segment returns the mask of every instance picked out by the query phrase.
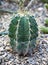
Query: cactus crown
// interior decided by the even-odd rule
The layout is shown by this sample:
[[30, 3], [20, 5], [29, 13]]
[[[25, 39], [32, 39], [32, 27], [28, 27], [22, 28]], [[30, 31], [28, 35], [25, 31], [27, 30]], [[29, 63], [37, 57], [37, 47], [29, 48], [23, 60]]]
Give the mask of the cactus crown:
[[[10, 37], [10, 43], [13, 49], [15, 47], [15, 49], [23, 51], [23, 48], [25, 50], [27, 48], [27, 45], [29, 45], [31, 40], [36, 39], [36, 37], [38, 36], [38, 28], [37, 28], [37, 24], [36, 21], [33, 16], [29, 16], [29, 15], [23, 15], [22, 17], [19, 13], [11, 22], [9, 26], [9, 37]], [[28, 42], [26, 43], [26, 42]], [[28, 44], [26, 45], [26, 44]], [[23, 43], [23, 44], [22, 44]], [[24, 44], [25, 43], [25, 44]]]

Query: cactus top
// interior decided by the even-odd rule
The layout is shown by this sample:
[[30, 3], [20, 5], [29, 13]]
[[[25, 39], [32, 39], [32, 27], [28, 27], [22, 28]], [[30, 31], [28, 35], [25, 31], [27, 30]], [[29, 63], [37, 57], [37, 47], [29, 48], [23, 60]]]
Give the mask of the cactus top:
[[16, 40], [18, 42], [23, 42], [30, 41], [38, 36], [38, 30], [36, 21], [33, 16], [25, 15], [21, 16], [19, 13], [11, 22], [9, 26], [9, 35], [10, 39]]

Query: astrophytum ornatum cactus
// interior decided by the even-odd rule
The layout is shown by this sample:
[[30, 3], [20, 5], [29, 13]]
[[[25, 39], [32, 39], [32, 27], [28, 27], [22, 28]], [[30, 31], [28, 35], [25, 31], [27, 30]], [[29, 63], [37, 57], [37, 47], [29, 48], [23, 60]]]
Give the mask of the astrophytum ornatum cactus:
[[24, 54], [24, 55], [28, 53], [29, 48], [33, 48], [35, 46], [37, 35], [38, 37], [38, 30], [36, 21], [33, 16], [25, 15], [21, 16], [20, 14], [16, 16], [11, 22], [9, 26], [9, 32], [10, 42], [11, 46], [14, 51], [18, 52], [18, 54]]

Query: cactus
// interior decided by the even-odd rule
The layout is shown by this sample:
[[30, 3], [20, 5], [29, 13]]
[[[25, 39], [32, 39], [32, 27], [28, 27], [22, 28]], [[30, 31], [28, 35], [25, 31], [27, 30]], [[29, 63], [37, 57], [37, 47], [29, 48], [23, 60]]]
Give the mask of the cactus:
[[10, 43], [12, 47], [13, 50], [19, 54], [27, 55], [25, 54], [27, 54], [30, 47], [33, 48], [35, 47], [36, 39], [38, 35], [38, 30], [36, 21], [33, 16], [25, 15], [21, 16], [19, 13], [15, 18], [14, 17], [9, 26], [9, 27], [8, 31], [9, 30]]

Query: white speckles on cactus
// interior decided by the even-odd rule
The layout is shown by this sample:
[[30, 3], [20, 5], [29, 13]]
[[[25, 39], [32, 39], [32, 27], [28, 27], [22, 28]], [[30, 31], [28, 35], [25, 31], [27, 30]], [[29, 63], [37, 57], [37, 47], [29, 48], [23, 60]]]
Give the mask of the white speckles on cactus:
[[[33, 16], [25, 15], [21, 16], [20, 14], [14, 18], [11, 22], [9, 26], [9, 31], [10, 43], [13, 49], [20, 54], [22, 54], [26, 55], [28, 53], [29, 47], [30, 45], [32, 49], [35, 45], [34, 41], [36, 41], [36, 37], [38, 36], [38, 31], [37, 24]], [[32, 42], [31, 43], [31, 41], [32, 41]]]

